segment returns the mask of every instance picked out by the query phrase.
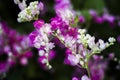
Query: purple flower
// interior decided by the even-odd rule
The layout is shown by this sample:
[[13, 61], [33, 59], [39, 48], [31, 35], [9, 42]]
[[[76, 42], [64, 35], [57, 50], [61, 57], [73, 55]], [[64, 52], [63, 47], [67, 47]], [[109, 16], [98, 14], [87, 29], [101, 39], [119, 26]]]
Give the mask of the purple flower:
[[72, 80], [79, 80], [77, 77], [73, 77]]
[[56, 3], [54, 7], [55, 10], [61, 9], [72, 8], [70, 1], [71, 0], [55, 0]]
[[20, 63], [23, 65], [27, 65], [28, 63], [28, 59], [25, 57], [21, 57], [20, 59]]
[[103, 17], [96, 17], [95, 20], [96, 23], [101, 24], [105, 21], [104, 20]]
[[[107, 60], [103, 61], [101, 57], [96, 55], [97, 59], [95, 58], [92, 60], [90, 60], [89, 65], [90, 69], [91, 77], [92, 80], [103, 80], [105, 74], [105, 70], [107, 66], [108, 61]], [[98, 60], [98, 58], [99, 58], [99, 59]]]
[[7, 71], [9, 66], [9, 63], [5, 62], [0, 62], [0, 74], [1, 74]]
[[34, 27], [38, 29], [42, 27], [44, 25], [44, 21], [42, 20], [37, 20], [33, 23], [34, 25]]
[[57, 17], [53, 18], [51, 18], [51, 20], [52, 30], [56, 30], [60, 28], [60, 26], [61, 28], [64, 23], [61, 18]]
[[97, 16], [97, 12], [96, 11], [91, 9], [90, 11], [89, 9], [89, 14], [94, 18], [98, 17]]
[[44, 8], [44, 4], [41, 2], [39, 2], [38, 7], [40, 11], [41, 9], [41, 12]]
[[119, 37], [118, 35], [117, 40], [120, 44], [120, 36]]
[[110, 23], [114, 23], [115, 19], [115, 17], [111, 15], [104, 13], [103, 16], [104, 21], [106, 21]]
[[79, 15], [79, 19], [80, 23], [84, 23], [85, 21], [85, 20], [84, 16], [81, 15], [80, 17]]
[[[0, 42], [3, 42], [1, 43], [0, 44], [0, 48], [1, 46], [0, 52], [0, 56], [2, 57], [1, 59], [5, 57], [1, 55], [5, 55], [8, 56], [4, 59], [6, 60], [0, 61], [0, 72], [1, 74], [4, 70], [6, 72], [9, 68], [15, 65], [16, 61], [18, 61], [23, 57], [27, 59], [32, 57], [31, 53], [32, 55], [32, 52], [28, 49], [32, 46], [28, 45], [30, 44], [30, 42], [27, 36], [28, 35], [21, 35], [15, 30], [8, 28], [8, 27], [5, 22], [1, 22], [0, 25], [1, 23], [1, 27], [2, 33], [0, 35]], [[25, 60], [26, 59], [23, 59], [19, 62], [21, 63], [22, 61], [22, 64]], [[4, 69], [3, 67], [4, 65]]]
[[108, 59], [114, 59], [115, 56], [114, 53], [109, 53], [108, 57], [110, 58]]

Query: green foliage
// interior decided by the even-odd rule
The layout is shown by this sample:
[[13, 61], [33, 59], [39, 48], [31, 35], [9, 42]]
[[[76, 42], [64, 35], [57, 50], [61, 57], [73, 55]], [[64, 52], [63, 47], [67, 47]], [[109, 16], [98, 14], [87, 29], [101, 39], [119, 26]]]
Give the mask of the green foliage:
[[86, 0], [85, 3], [84, 8], [87, 9], [94, 9], [100, 12], [102, 11], [105, 6], [104, 1], [102, 0]]

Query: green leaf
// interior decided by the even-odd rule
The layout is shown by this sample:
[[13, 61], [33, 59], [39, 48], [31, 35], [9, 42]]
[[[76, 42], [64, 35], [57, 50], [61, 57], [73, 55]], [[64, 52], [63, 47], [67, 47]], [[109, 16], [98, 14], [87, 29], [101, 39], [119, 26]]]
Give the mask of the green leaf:
[[102, 0], [86, 0], [84, 7], [86, 9], [94, 9], [98, 11], [102, 11], [104, 7], [104, 1]]

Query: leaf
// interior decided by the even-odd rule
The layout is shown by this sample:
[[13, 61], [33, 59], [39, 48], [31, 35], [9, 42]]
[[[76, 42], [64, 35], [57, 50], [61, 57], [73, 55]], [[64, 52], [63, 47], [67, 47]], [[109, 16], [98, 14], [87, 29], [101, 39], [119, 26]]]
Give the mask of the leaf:
[[102, 11], [104, 7], [104, 5], [105, 5], [103, 0], [86, 0], [84, 7], [86, 9], [94, 9], [98, 11]]

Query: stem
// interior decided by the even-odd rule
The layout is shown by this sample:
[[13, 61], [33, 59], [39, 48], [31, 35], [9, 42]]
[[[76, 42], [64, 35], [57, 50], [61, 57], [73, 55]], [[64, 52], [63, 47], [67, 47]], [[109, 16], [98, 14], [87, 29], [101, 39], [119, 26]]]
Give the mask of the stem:
[[86, 69], [88, 73], [88, 77], [91, 78], [89, 66], [89, 61], [92, 55], [88, 56], [87, 57], [86, 68]]
[[88, 64], [88, 60], [86, 64], [86, 69], [88, 73], [88, 77], [91, 78], [90, 71]]

